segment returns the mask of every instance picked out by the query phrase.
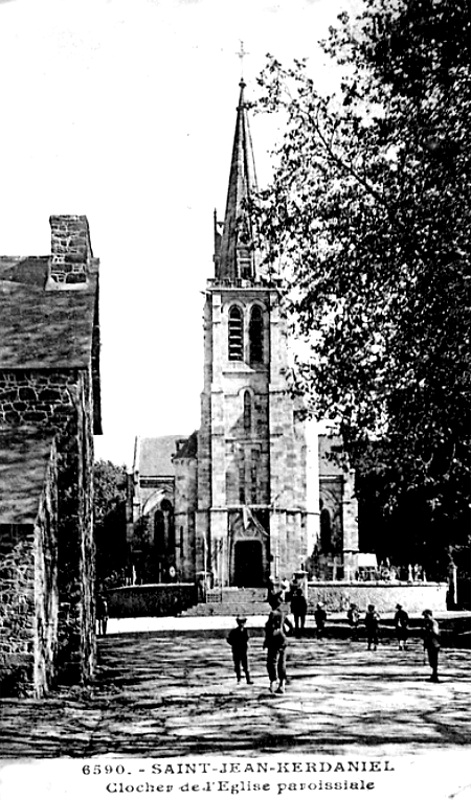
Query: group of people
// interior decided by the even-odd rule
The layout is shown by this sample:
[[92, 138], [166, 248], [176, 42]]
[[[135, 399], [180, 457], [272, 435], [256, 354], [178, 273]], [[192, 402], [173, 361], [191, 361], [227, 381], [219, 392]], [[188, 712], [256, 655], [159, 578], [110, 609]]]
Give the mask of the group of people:
[[[300, 634], [304, 629], [307, 606], [307, 601], [298, 586], [290, 598], [291, 609], [294, 619], [294, 626], [283, 608], [283, 602], [287, 600], [281, 591], [269, 593], [269, 599], [271, 610], [265, 625], [265, 633], [263, 647], [267, 652], [266, 662], [270, 693], [284, 694], [286, 690], [286, 653], [288, 642], [288, 636]], [[227, 641], [231, 647], [237, 682], [241, 681], [243, 672], [248, 685], [253, 683], [249, 670], [248, 657], [249, 634], [245, 626], [248, 619], [239, 615], [236, 619], [237, 626], [228, 634]], [[438, 683], [438, 659], [440, 647], [440, 637], [439, 626], [430, 609], [426, 609], [423, 613], [422, 635], [424, 647], [432, 672], [430, 680]], [[369, 604], [364, 617], [368, 650], [376, 650], [379, 642], [379, 631], [380, 615], [373, 604]], [[394, 622], [399, 650], [406, 650], [409, 633], [409, 616], [401, 604], [397, 604]], [[352, 603], [346, 615], [352, 630], [352, 640], [357, 641], [361, 615], [357, 605]], [[327, 616], [323, 603], [319, 602], [314, 613], [318, 639], [323, 637]], [[304, 599], [304, 603], [299, 603], [300, 596]]]
[[[422, 634], [424, 649], [427, 653], [429, 664], [432, 670], [431, 681], [438, 682], [438, 657], [440, 646], [440, 634], [438, 622], [433, 618], [433, 612], [427, 608], [422, 614], [423, 619]], [[379, 633], [380, 615], [374, 604], [369, 604], [364, 618], [367, 640], [367, 650], [376, 650], [379, 642]], [[399, 650], [406, 650], [409, 636], [409, 615], [399, 602], [396, 606], [396, 612], [394, 618], [394, 623]], [[352, 631], [352, 640], [358, 641], [358, 629], [360, 622], [360, 612], [357, 605], [352, 603], [347, 613], [347, 617]]]
[[[294, 622], [294, 636], [302, 636], [305, 630], [308, 603], [302, 587], [295, 577], [290, 584], [285, 578], [278, 587], [272, 579], [269, 580], [267, 597], [267, 601], [272, 609], [277, 605], [288, 601], [290, 605], [290, 609]], [[322, 601], [318, 601], [314, 614], [316, 625], [316, 630], [318, 638], [323, 638], [327, 618], [327, 614]]]
[[[374, 604], [369, 604], [364, 617], [364, 623], [366, 631], [368, 650], [376, 650], [379, 642], [379, 626], [381, 617]], [[394, 622], [400, 650], [405, 650], [408, 637], [409, 616], [403, 608], [401, 604], [397, 604]], [[347, 613], [347, 618], [351, 628], [353, 641], [358, 641], [358, 630], [361, 619], [361, 615], [357, 605], [352, 603]]]

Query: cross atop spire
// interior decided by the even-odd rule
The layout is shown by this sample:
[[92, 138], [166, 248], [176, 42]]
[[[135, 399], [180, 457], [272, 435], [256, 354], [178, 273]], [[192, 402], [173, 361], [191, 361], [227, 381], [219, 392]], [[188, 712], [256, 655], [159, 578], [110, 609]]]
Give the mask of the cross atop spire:
[[241, 39], [240, 41], [240, 49], [236, 54], [239, 58], [241, 62], [241, 79], [243, 82], [244, 76], [244, 57], [250, 54], [244, 49], [244, 43]]

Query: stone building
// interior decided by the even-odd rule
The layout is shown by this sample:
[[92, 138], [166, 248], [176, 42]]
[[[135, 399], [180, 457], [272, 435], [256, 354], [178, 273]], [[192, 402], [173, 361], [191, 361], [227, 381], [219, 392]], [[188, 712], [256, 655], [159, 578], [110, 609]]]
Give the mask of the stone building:
[[94, 546], [92, 532], [93, 433], [101, 433], [98, 306], [98, 259], [93, 257], [87, 219], [82, 216], [54, 216], [50, 218], [52, 250], [50, 257], [0, 257], [1, 312], [0, 317], [0, 592], [3, 601], [0, 607], [0, 679], [4, 686], [20, 684], [26, 693], [43, 694], [56, 680], [80, 682], [92, 676], [95, 657], [94, 600]]
[[[204, 574], [214, 586], [261, 586], [270, 574], [290, 577], [294, 571], [311, 570], [314, 556], [317, 570], [326, 571], [336, 556], [338, 569], [354, 569], [358, 542], [352, 472], [335, 468], [329, 483], [326, 464], [320, 456], [316, 426], [307, 423], [303, 411], [288, 393], [287, 380], [290, 358], [286, 322], [282, 311], [283, 281], [263, 268], [247, 208], [257, 186], [243, 83], [241, 82], [224, 223], [214, 222], [215, 246], [214, 259], [215, 275], [207, 281], [204, 312], [204, 370], [200, 428], [187, 441], [173, 437], [173, 458], [169, 458], [169, 437], [153, 440], [154, 466], [148, 465], [137, 447], [131, 486], [132, 520], [128, 536], [131, 558], [142, 557], [140, 534], [146, 528], [147, 558], [155, 580], [192, 580]], [[329, 537], [320, 538], [320, 501], [331, 522]], [[144, 440], [140, 447], [149, 452], [149, 440]]]

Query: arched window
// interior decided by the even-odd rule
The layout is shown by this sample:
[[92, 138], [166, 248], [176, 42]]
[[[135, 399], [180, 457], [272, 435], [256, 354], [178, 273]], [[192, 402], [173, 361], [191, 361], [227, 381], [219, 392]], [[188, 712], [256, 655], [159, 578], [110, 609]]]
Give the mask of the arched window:
[[232, 361], [243, 361], [243, 317], [241, 309], [237, 306], [232, 306], [229, 312], [228, 333], [228, 358]]
[[252, 427], [252, 400], [251, 395], [249, 391], [244, 391], [244, 409], [243, 422], [245, 431], [250, 431]]
[[322, 502], [321, 500], [320, 523], [320, 535], [322, 552], [325, 554], [330, 552], [332, 548], [332, 528], [331, 515], [329, 510], [323, 506]]
[[252, 309], [249, 326], [250, 356], [250, 362], [251, 364], [263, 362], [263, 316], [262, 309], [256, 305]]
[[157, 510], [154, 517], [154, 543], [158, 552], [162, 554], [174, 549], [175, 545], [174, 517], [172, 504], [167, 499], [163, 499], [160, 505], [160, 509]]

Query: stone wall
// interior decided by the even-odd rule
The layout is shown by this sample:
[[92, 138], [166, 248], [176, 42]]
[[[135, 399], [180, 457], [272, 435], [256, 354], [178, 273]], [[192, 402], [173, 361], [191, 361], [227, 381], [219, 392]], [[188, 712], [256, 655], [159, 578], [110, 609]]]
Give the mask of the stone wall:
[[194, 582], [196, 578], [195, 537], [195, 511], [197, 499], [197, 458], [188, 459], [175, 461], [175, 525], [177, 574], [181, 580]]
[[197, 590], [195, 584], [180, 584], [153, 584], [124, 587], [108, 590], [107, 596], [109, 615], [116, 618], [159, 616], [174, 616], [197, 602]]
[[13, 430], [33, 428], [50, 432], [56, 436], [58, 455], [58, 504], [59, 534], [58, 581], [60, 597], [58, 647], [59, 680], [70, 682], [81, 682], [92, 677], [95, 659], [94, 568], [95, 552], [92, 525], [93, 483], [92, 379], [90, 370], [68, 369], [64, 370], [12, 370], [0, 372], [0, 428]]
[[58, 580], [58, 509], [57, 452], [54, 444], [47, 471], [43, 494], [40, 500], [38, 515], [35, 526], [35, 570], [34, 575], [35, 645], [34, 685], [36, 695], [44, 695], [55, 683], [57, 674], [56, 667], [58, 648], [58, 613], [59, 603]]
[[373, 582], [357, 583], [335, 582], [308, 582], [308, 613], [313, 614], [317, 602], [323, 602], [328, 612], [341, 612], [346, 611], [351, 603], [356, 603], [361, 611], [366, 611], [367, 605], [371, 603], [376, 605], [377, 610], [381, 613], [390, 613], [394, 611], [397, 603], [401, 603], [408, 612], [420, 614], [425, 608], [429, 608], [436, 612], [446, 611], [446, 595], [448, 587], [446, 583], [399, 583]]
[[0, 372], [0, 426], [8, 428], [27, 426], [33, 426], [57, 432], [65, 430], [76, 405], [77, 394], [78, 370], [72, 370], [52, 372], [47, 370], [39, 371], [11, 371]]
[[1, 542], [0, 559], [0, 593], [2, 601], [0, 605], [0, 694], [7, 695], [13, 694], [42, 696], [53, 686], [55, 679], [55, 665], [58, 643], [58, 590], [57, 577], [58, 559], [57, 536], [57, 457], [54, 446], [47, 469], [44, 490], [38, 501], [38, 516], [33, 525], [0, 525]]
[[0, 586], [2, 601], [0, 608], [0, 692], [1, 696], [34, 694], [34, 667], [35, 621], [34, 586], [35, 582], [34, 567], [34, 555], [35, 537], [34, 524], [29, 525], [1, 525], [0, 530], [2, 545], [2, 552], [0, 560]]
[[95, 548], [92, 523], [93, 487], [93, 440], [90, 414], [87, 410], [91, 401], [91, 375], [82, 370], [75, 388], [75, 415], [71, 418], [64, 434], [59, 437], [59, 449], [61, 457], [61, 467], [59, 473], [59, 591], [60, 597], [59, 634], [59, 678], [61, 682], [74, 683], [88, 681], [93, 675], [96, 651], [94, 594], [95, 582]]

